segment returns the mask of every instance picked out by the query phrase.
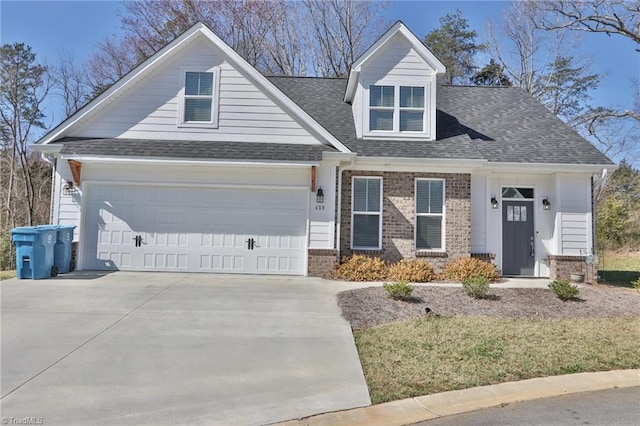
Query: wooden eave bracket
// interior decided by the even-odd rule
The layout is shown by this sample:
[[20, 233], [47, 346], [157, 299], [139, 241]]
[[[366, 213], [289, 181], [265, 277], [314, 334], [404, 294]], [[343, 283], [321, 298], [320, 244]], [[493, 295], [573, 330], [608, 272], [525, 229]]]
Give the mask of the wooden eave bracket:
[[69, 164], [74, 181], [74, 183], [78, 186], [80, 185], [81, 181], [81, 164], [79, 161], [73, 160], [68, 160], [68, 164]]
[[316, 190], [316, 166], [311, 166], [311, 192], [315, 192]]

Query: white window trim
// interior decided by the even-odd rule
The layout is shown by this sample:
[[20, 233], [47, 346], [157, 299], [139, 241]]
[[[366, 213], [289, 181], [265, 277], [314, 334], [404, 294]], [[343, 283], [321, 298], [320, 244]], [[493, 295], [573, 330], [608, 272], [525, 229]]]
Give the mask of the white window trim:
[[[220, 67], [186, 66], [180, 68], [180, 90], [178, 94], [177, 126], [185, 128], [218, 128], [219, 107], [220, 79]], [[185, 110], [185, 100], [186, 72], [205, 72], [213, 74], [212, 103], [211, 108], [211, 121], [207, 122], [190, 122], [184, 120]], [[195, 96], [188, 96], [191, 98]]]
[[[364, 82], [362, 87], [363, 91], [363, 136], [368, 139], [387, 139], [391, 138], [399, 140], [426, 139], [430, 140], [433, 138], [432, 120], [435, 113], [435, 102], [432, 101], [432, 82], [429, 80], [419, 82], [392, 82], [386, 81]], [[375, 109], [384, 110], [382, 109], [393, 110], [393, 130], [370, 130], [370, 86], [394, 86], [394, 107], [372, 107]], [[424, 88], [424, 104], [423, 108], [400, 107], [400, 87], [420, 87]], [[400, 111], [418, 111], [423, 110], [423, 131], [400, 131]], [[434, 111], [430, 111], [431, 107]]]
[[[416, 178], [414, 184], [414, 248], [416, 252], [446, 252], [446, 179], [442, 178]], [[417, 187], [419, 181], [441, 181], [443, 185], [442, 213], [418, 213], [417, 210], [417, 194], [418, 196]], [[420, 216], [442, 217], [441, 230], [441, 248], [437, 249], [417, 248], [417, 218]]]
[[[351, 209], [350, 244], [350, 248], [353, 250], [382, 250], [382, 233], [383, 211], [383, 178], [379, 176], [352, 176], [351, 187]], [[376, 179], [380, 181], [380, 203], [379, 212], [355, 212], [354, 207], [355, 179]], [[354, 246], [353, 242], [354, 230], [354, 214], [363, 215], [376, 215], [380, 216], [379, 225], [378, 245], [374, 247], [368, 247]]]

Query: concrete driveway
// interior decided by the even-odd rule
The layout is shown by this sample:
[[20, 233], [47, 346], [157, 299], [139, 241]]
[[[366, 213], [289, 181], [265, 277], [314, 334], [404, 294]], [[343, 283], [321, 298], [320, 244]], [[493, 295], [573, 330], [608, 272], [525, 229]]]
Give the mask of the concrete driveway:
[[258, 277], [116, 272], [111, 274], [74, 273], [47, 280], [8, 280], [0, 283], [1, 315], [1, 416], [4, 424], [14, 424], [21, 419], [30, 418], [45, 424], [266, 424], [331, 411], [369, 405], [370, 399], [348, 323], [342, 319], [334, 299], [338, 284], [311, 278]]

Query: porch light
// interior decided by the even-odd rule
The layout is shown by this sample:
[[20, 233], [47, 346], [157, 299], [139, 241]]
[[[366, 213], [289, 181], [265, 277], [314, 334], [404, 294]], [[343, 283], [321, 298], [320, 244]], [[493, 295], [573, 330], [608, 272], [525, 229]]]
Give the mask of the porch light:
[[497, 198], [494, 196], [493, 195], [490, 201], [492, 209], [497, 209], [499, 205]]
[[546, 210], [550, 210], [551, 204], [548, 199], [549, 198], [544, 198], [542, 201], [543, 209]]
[[77, 185], [76, 187], [73, 181], [69, 180], [64, 184], [62, 189], [63, 191], [63, 195], [71, 195], [76, 193], [77, 191]]
[[322, 187], [320, 187], [317, 189], [316, 196], [316, 202], [320, 204], [322, 204], [324, 201], [324, 195]]

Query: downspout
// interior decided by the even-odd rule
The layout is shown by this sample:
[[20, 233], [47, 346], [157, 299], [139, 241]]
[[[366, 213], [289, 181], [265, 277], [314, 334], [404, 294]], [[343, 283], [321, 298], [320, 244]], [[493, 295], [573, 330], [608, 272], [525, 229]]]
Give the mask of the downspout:
[[53, 222], [53, 211], [55, 191], [55, 187], [57, 168], [57, 157], [51, 158], [44, 153], [41, 153], [41, 157], [43, 161], [51, 165], [52, 167], [51, 181], [50, 200], [50, 207], [49, 211], [50, 211], [49, 223], [52, 224]]
[[341, 228], [342, 206], [342, 181], [343, 171], [344, 171], [353, 167], [355, 162], [355, 155], [347, 165], [341, 166], [338, 167], [338, 198], [336, 218], [336, 239], [337, 260], [339, 261], [341, 257]]

